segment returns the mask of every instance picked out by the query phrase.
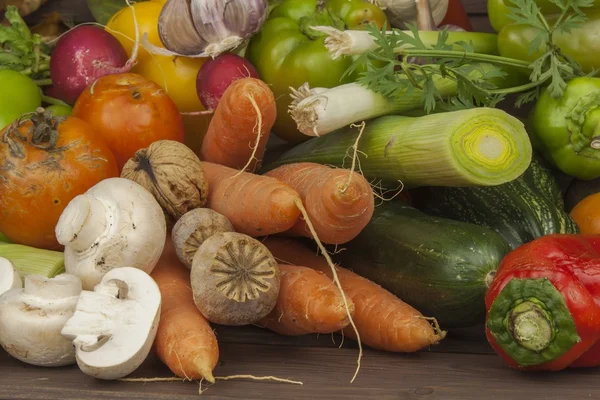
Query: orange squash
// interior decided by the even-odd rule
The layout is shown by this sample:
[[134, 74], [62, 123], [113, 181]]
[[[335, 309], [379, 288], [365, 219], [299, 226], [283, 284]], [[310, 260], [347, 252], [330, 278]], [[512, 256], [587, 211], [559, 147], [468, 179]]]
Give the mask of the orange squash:
[[600, 192], [587, 196], [582, 200], [571, 210], [570, 214], [577, 224], [582, 234], [600, 234]]

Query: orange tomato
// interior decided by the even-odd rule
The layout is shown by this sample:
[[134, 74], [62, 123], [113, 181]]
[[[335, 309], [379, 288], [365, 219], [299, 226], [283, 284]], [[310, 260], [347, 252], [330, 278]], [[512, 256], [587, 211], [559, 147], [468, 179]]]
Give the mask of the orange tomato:
[[600, 193], [596, 193], [586, 197], [582, 200], [571, 210], [570, 215], [575, 221], [579, 228], [582, 234], [600, 234]]
[[16, 130], [11, 124], [0, 133], [5, 140], [0, 142], [0, 231], [12, 242], [45, 249], [61, 249], [55, 237], [55, 227], [65, 207], [74, 197], [83, 193], [102, 180], [118, 176], [117, 163], [107, 144], [93, 129], [89, 124], [77, 118], [68, 117], [62, 122], [45, 114], [43, 121], [36, 119], [35, 124], [40, 131], [37, 137], [29, 130], [34, 126], [32, 121], [23, 122]]
[[137, 150], [148, 147], [152, 143], [158, 140], [165, 140], [184, 141], [184, 125], [177, 106], [159, 85], [136, 74], [130, 73], [103, 76], [83, 92], [75, 104], [72, 115], [82, 119], [92, 125], [98, 133], [105, 139], [115, 156], [120, 171], [126, 162], [134, 155]]

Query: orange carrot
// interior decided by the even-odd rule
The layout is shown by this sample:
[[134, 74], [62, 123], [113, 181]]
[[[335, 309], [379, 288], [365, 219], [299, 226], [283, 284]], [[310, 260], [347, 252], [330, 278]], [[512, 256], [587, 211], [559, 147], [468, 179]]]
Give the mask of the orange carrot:
[[203, 161], [203, 170], [209, 186], [207, 207], [225, 216], [233, 225], [236, 231], [253, 237], [270, 235], [287, 231], [298, 221], [300, 214], [297, 204], [300, 198], [297, 192], [289, 186], [273, 178], [240, 171], [224, 166]]
[[[348, 326], [349, 321], [340, 292], [330, 279], [323, 273], [306, 267], [280, 264], [280, 289], [276, 306], [272, 312], [257, 324], [283, 335], [299, 335], [315, 333], [321, 333], [326, 334], [335, 332]], [[350, 311], [354, 311], [354, 304], [348, 299]]]
[[[288, 184], [298, 192], [314, 225], [316, 231], [322, 242], [332, 244], [343, 244], [355, 238], [369, 222], [373, 214], [374, 208], [374, 197], [368, 181], [358, 173], [343, 169], [330, 167], [313, 163], [295, 163], [281, 166], [265, 174]], [[301, 218], [289, 233], [312, 238], [305, 221]]]
[[160, 260], [151, 274], [159, 287], [162, 297], [161, 315], [158, 329], [154, 345], [158, 356], [177, 377], [192, 379], [205, 379], [212, 383], [215, 381], [212, 372], [217, 364], [219, 357], [219, 349], [216, 337], [210, 325], [195, 306], [190, 281], [190, 270], [181, 263], [177, 257], [170, 239], [168, 239]]
[[[363, 342], [373, 348], [393, 352], [413, 352], [438, 342], [445, 337], [445, 332], [437, 332], [423, 315], [418, 311], [378, 285], [348, 270], [337, 266], [336, 270], [343, 289], [347, 295], [354, 303], [353, 319]], [[293, 265], [304, 265], [332, 276], [331, 270], [324, 258], [317, 255], [312, 251], [294, 239], [270, 237], [265, 239], [263, 243], [280, 262], [287, 262]], [[354, 338], [354, 331], [347, 328], [343, 330], [344, 335]]]
[[276, 105], [273, 93], [269, 87], [263, 81], [250, 77], [246, 77], [234, 81], [225, 91], [219, 102], [202, 143], [201, 156], [203, 160], [239, 169], [254, 171], [260, 167], [270, 132], [276, 118]]

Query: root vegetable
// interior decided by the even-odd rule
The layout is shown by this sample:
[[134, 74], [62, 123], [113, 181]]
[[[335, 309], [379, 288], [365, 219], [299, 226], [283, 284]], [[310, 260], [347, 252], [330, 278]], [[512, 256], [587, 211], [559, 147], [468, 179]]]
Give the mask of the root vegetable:
[[[330, 244], [341, 244], [346, 243], [355, 238], [369, 222], [373, 214], [374, 208], [374, 196], [369, 182], [358, 173], [340, 168], [331, 168], [327, 166], [314, 163], [297, 163], [281, 166], [265, 174], [288, 184], [297, 191], [306, 207], [309, 216], [321, 241]], [[290, 232], [298, 235], [313, 238], [304, 219], [300, 219]]]
[[118, 379], [128, 375], [139, 367], [150, 352], [158, 327], [161, 303], [161, 294], [154, 280], [145, 272], [135, 268], [126, 267], [110, 270], [92, 291], [82, 291], [78, 299], [75, 312], [62, 329], [62, 335], [71, 341], [76, 350], [76, 358], [79, 368], [87, 375], [106, 380]]
[[174, 225], [172, 232], [172, 237], [177, 256], [182, 263], [187, 267], [191, 269], [194, 256], [198, 249], [206, 239], [218, 233], [231, 232], [235, 231], [232, 225], [228, 219], [222, 215], [212, 210], [205, 208], [198, 208], [187, 213]]
[[[271, 314], [256, 324], [283, 335], [301, 335], [315, 333], [327, 334], [336, 332], [348, 326], [349, 321], [340, 292], [329, 277], [324, 273], [307, 267], [279, 264], [280, 274], [280, 290], [276, 306]], [[355, 307], [352, 301], [348, 300], [349, 309], [353, 312]]]
[[255, 323], [269, 314], [275, 306], [280, 288], [280, 273], [277, 263], [267, 248], [258, 241], [246, 235], [232, 232], [227, 232], [211, 236], [201, 245], [193, 259], [191, 274], [191, 282], [195, 304], [204, 316], [213, 323], [237, 326]]
[[254, 66], [246, 59], [235, 54], [229, 53], [224, 53], [213, 59], [208, 59], [199, 71], [197, 77], [196, 84], [196, 88], [200, 101], [207, 110], [214, 110], [216, 109], [223, 94], [230, 85], [236, 80], [247, 77], [251, 77], [259, 79], [259, 75]]
[[65, 209], [56, 227], [56, 235], [59, 242], [65, 246], [65, 265], [66, 271], [80, 277], [84, 290], [91, 290], [109, 270], [126, 266], [140, 269], [147, 273], [151, 272], [161, 255], [166, 238], [166, 224], [163, 211], [153, 196], [137, 183], [123, 178], [112, 178], [100, 182], [85, 193], [74, 198]]
[[63, 274], [51, 279], [36, 275], [27, 275], [24, 280], [24, 288], [11, 289], [0, 296], [0, 344], [12, 356], [23, 362], [37, 366], [54, 367], [69, 365], [75, 363], [75, 352], [70, 341], [62, 337], [61, 330], [66, 322], [73, 314], [81, 288], [81, 283], [78, 277], [68, 274]]
[[237, 169], [246, 170], [252, 172], [260, 168], [271, 129], [275, 121], [277, 114], [274, 94], [266, 83], [258, 79], [252, 78], [243, 78], [233, 82], [223, 93], [203, 140], [201, 154], [203, 160]]
[[273, 178], [240, 171], [220, 165], [207, 162], [202, 162], [203, 168], [209, 187], [207, 206], [229, 219], [237, 232], [243, 233], [253, 237], [269, 235], [284, 232], [292, 228], [301, 214], [295, 203], [301, 200], [297, 192], [289, 186]]
[[110, 74], [127, 72], [131, 67], [133, 62], [129, 63], [126, 51], [117, 39], [100, 27], [83, 25], [76, 27], [65, 34], [59, 39], [53, 52], [50, 62], [51, 79], [55, 90], [55, 96], [68, 103], [73, 104], [86, 87], [102, 76]]
[[7, 291], [11, 289], [18, 288], [22, 288], [22, 282], [21, 277], [19, 273], [11, 262], [7, 258], [0, 257], [0, 295]]
[[121, 177], [131, 180], [139, 184], [152, 193], [163, 209], [168, 220], [175, 222], [189, 211], [205, 205], [206, 201], [208, 188], [200, 160], [192, 150], [180, 142], [169, 140], [160, 140], [153, 143], [147, 148], [139, 150], [134, 155], [125, 165], [121, 173]]
[[[362, 341], [372, 348], [393, 352], [414, 352], [431, 345], [437, 343], [445, 337], [445, 332], [436, 330], [424, 316], [418, 311], [378, 285], [344, 268], [337, 267], [337, 273], [343, 289], [346, 294], [354, 303], [355, 308], [352, 317], [356, 325]], [[331, 270], [325, 259], [293, 239], [270, 237], [263, 242], [277, 259], [296, 265], [305, 265], [332, 277]], [[343, 330], [344, 335], [355, 339], [354, 331], [348, 327]]]
[[219, 360], [219, 348], [216, 336], [208, 322], [195, 305], [190, 282], [190, 271], [178, 259], [172, 242], [168, 239], [164, 251], [156, 267], [151, 275], [160, 289], [162, 300], [160, 321], [155, 341], [156, 352], [161, 361], [166, 364], [173, 373], [179, 377], [189, 379], [205, 379], [212, 383], [215, 381], [212, 372]]

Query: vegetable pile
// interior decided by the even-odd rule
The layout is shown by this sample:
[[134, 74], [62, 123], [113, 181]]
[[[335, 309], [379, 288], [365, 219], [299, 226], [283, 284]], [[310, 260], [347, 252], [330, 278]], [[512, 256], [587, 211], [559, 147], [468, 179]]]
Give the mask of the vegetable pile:
[[600, 16], [592, 0], [488, 0], [493, 33], [474, 32], [461, 4], [455, 0], [405, 1], [329, 0], [230, 1], [153, 0], [125, 5], [110, 17], [95, 9], [105, 25], [77, 25], [55, 40], [45, 41], [30, 30], [15, 7], [6, 8], [6, 25], [0, 25], [0, 346], [21, 362], [48, 367], [77, 364], [83, 373], [104, 380], [121, 379], [134, 372], [153, 351], [178, 378], [216, 380], [220, 347], [213, 326], [256, 326], [283, 335], [342, 334], [358, 343], [357, 378], [364, 346], [388, 352], [416, 352], [441, 342], [450, 330], [483, 325], [490, 345], [510, 367], [521, 370], [553, 370], [600, 365], [600, 286], [595, 282], [600, 262], [600, 79], [590, 74], [598, 68]]

